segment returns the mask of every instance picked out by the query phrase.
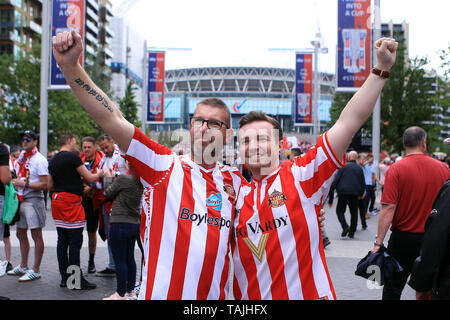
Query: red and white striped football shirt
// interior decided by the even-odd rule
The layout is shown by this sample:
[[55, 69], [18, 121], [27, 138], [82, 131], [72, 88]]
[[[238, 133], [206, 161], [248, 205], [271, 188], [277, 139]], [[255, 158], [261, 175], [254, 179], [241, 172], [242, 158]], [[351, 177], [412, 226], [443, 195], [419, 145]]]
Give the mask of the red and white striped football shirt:
[[327, 268], [318, 219], [321, 206], [327, 195], [337, 169], [344, 165], [345, 161], [339, 161], [330, 148], [325, 134], [319, 137], [317, 144], [301, 157], [297, 157], [291, 166], [280, 166], [276, 171], [260, 180], [254, 180], [248, 185], [241, 185], [236, 205], [237, 211], [234, 225], [232, 247], [234, 267], [234, 276], [233, 287], [235, 299], [336, 299], [335, 294]]
[[144, 249], [144, 262], [142, 282], [139, 299], [225, 299], [228, 291], [229, 247], [235, 208], [235, 198], [243, 178], [237, 169], [217, 164], [214, 168], [207, 170], [193, 162], [189, 156], [175, 156], [170, 149], [153, 141], [143, 134], [139, 129], [135, 128], [135, 132], [125, 157], [131, 164], [144, 186], [144, 198], [142, 202], [141, 233]]

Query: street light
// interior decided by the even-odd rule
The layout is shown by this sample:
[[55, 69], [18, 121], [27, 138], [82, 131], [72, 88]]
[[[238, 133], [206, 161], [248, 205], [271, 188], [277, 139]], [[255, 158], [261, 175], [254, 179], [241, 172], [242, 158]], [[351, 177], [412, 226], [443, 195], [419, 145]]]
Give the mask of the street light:
[[318, 61], [319, 53], [326, 54], [328, 53], [328, 48], [321, 46], [321, 33], [320, 32], [316, 33], [316, 39], [311, 41], [314, 48], [314, 63], [313, 86], [313, 138], [316, 142], [319, 135], [320, 129], [319, 104], [320, 98], [320, 74], [318, 68]]

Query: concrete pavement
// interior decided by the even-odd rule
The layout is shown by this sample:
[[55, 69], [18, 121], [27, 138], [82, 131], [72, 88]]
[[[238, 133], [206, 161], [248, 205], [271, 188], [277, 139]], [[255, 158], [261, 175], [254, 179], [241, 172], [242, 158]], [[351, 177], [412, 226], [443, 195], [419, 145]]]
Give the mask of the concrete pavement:
[[[89, 281], [96, 284], [97, 288], [93, 290], [71, 290], [59, 287], [60, 279], [56, 254], [56, 229], [54, 225], [50, 210], [47, 210], [47, 217], [46, 226], [43, 231], [45, 246], [45, 250], [41, 267], [42, 278], [28, 283], [18, 283], [18, 277], [6, 275], [0, 278], [0, 296], [6, 296], [12, 299], [29, 300], [100, 300], [116, 291], [116, 282], [115, 277], [109, 278], [99, 277], [87, 273], [88, 250], [87, 245], [87, 234], [84, 230], [84, 239], [81, 257], [81, 266], [84, 274]], [[368, 230], [362, 230], [360, 222], [354, 239], [342, 239], [340, 235], [342, 231], [337, 219], [334, 205], [331, 209], [325, 204], [326, 216], [325, 228], [331, 243], [325, 250], [329, 270], [338, 300], [381, 300], [382, 289], [373, 288], [365, 279], [353, 275], [358, 261], [363, 258], [372, 247], [377, 230], [378, 216], [374, 216], [367, 220]], [[95, 262], [98, 272], [107, 266], [108, 258], [106, 243], [99, 238]], [[12, 253], [12, 263], [15, 267], [20, 261], [19, 243], [15, 235], [15, 227], [11, 227]], [[415, 292], [407, 284], [402, 295], [403, 300], [415, 300]], [[29, 264], [32, 265], [34, 261], [34, 248], [32, 239], [29, 234], [30, 246]], [[135, 258], [139, 273], [141, 254], [136, 245]], [[5, 260], [3, 242], [0, 242], [0, 260]], [[348, 211], [346, 217], [349, 222]], [[386, 245], [389, 233], [385, 240]]]

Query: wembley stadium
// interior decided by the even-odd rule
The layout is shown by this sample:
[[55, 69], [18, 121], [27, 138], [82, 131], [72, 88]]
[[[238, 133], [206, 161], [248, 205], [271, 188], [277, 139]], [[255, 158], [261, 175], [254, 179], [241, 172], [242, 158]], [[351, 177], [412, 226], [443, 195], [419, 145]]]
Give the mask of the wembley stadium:
[[[229, 107], [232, 115], [232, 127], [237, 128], [240, 117], [253, 110], [261, 110], [278, 119], [285, 132], [309, 133], [312, 128], [295, 126], [293, 120], [295, 88], [295, 69], [266, 68], [258, 67], [209, 67], [205, 68], [195, 68], [171, 70], [165, 70], [164, 124], [152, 124], [152, 129], [161, 130], [171, 130], [189, 127], [189, 118], [193, 113], [198, 102], [207, 97], [221, 98]], [[321, 129], [324, 129], [329, 119], [329, 110], [331, 106], [335, 89], [335, 79], [334, 74], [320, 73], [320, 92], [319, 113]]]

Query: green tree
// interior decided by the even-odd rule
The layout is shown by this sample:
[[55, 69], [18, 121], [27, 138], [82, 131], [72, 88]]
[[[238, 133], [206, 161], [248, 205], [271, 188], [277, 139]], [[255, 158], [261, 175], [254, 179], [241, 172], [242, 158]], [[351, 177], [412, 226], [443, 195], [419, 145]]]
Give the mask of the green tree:
[[[403, 150], [402, 136], [405, 129], [411, 126], [421, 126], [427, 131], [428, 135], [429, 149], [431, 150], [437, 141], [438, 129], [429, 123], [433, 120], [433, 96], [428, 92], [431, 90], [434, 79], [426, 76], [425, 67], [427, 63], [426, 59], [405, 60], [405, 46], [401, 43], [398, 49], [396, 62], [391, 71], [391, 77], [387, 80], [381, 95], [381, 101], [380, 114], [381, 122], [380, 127], [382, 148], [391, 152], [395, 152], [399, 153]], [[335, 123], [344, 107], [351, 98], [353, 94], [343, 93], [336, 93], [334, 99], [330, 112], [331, 118], [331, 125]], [[366, 122], [364, 126], [368, 131], [372, 131], [372, 116]]]
[[[437, 73], [437, 90], [434, 99], [435, 105], [439, 107], [442, 113], [447, 116], [442, 119], [443, 125], [447, 127], [447, 131], [449, 130], [450, 118], [450, 46], [445, 50], [441, 50], [440, 54], [441, 64], [438, 68]], [[439, 145], [440, 150], [450, 155], [450, 145], [444, 145], [442, 141], [439, 141], [438, 147]]]
[[137, 113], [138, 109], [138, 104], [135, 100], [136, 97], [134, 92], [136, 89], [133, 81], [129, 81], [126, 89], [124, 97], [118, 100], [119, 107], [123, 115], [129, 122], [133, 124], [137, 127], [141, 127], [141, 122], [138, 117]]
[[[11, 145], [19, 144], [19, 134], [23, 131], [29, 129], [38, 133], [40, 129], [40, 46], [36, 45], [33, 51], [25, 56], [16, 59], [11, 55], [1, 55], [0, 60], [0, 91], [1, 95], [0, 106], [0, 136], [3, 141]], [[70, 90], [66, 91], [49, 91], [48, 100], [48, 150], [58, 149], [58, 139], [61, 134], [69, 132], [79, 137], [86, 135], [98, 135], [100, 131], [98, 127], [84, 110]]]

